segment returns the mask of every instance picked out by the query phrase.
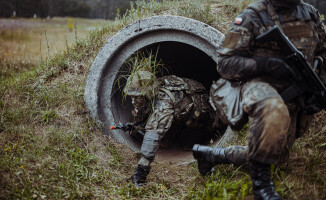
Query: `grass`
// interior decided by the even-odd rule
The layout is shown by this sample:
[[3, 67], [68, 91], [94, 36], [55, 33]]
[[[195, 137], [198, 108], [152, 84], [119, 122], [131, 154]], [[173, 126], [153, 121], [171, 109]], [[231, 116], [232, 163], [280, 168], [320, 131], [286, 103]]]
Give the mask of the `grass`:
[[40, 19], [26, 19], [14, 18], [12, 19], [0, 19], [0, 65], [2, 69], [0, 75], [10, 75], [11, 72], [17, 72], [26, 71], [45, 61], [62, 51], [72, 46], [78, 38], [85, 38], [90, 29], [94, 29], [107, 23], [107, 21], [103, 20], [76, 19], [68, 18], [53, 18], [48, 20]]
[[[7, 60], [7, 65], [3, 65], [3, 57], [1, 57], [0, 96], [0, 199], [253, 199], [250, 180], [246, 170], [230, 166], [219, 166], [211, 176], [203, 178], [199, 174], [195, 163], [185, 166], [178, 166], [172, 163], [154, 161], [146, 187], [137, 188], [125, 182], [136, 167], [139, 156], [115, 142], [108, 136], [104, 136], [89, 116], [83, 100], [84, 88], [87, 74], [97, 53], [106, 41], [124, 26], [137, 20], [160, 14], [171, 14], [194, 18], [209, 24], [225, 33], [235, 15], [250, 1], [203, 1], [199, 0], [189, 1], [165, 1], [161, 2], [153, 1], [147, 3], [140, 1], [136, 4], [124, 15], [120, 15], [117, 19], [89, 32], [83, 38], [81, 33], [77, 32], [78, 37], [76, 42], [74, 31], [67, 39], [68, 46], [62, 33], [66, 33], [67, 29], [56, 32], [52, 38], [61, 37], [55, 41], [62, 41], [62, 51], [51, 54], [53, 47], [50, 25], [45, 24], [47, 40], [44, 36], [44, 29], [39, 27], [38, 38], [31, 44], [37, 46], [35, 52], [39, 52], [40, 42], [42, 43], [43, 55], [35, 54], [36, 64]], [[326, 170], [325, 162], [326, 148], [325, 129], [326, 125], [325, 112], [316, 115], [311, 127], [294, 145], [291, 158], [286, 164], [273, 170], [273, 179], [277, 186], [277, 191], [287, 199], [326, 199]], [[29, 41], [35, 33], [25, 31], [23, 35], [14, 37], [1, 35], [1, 39], [11, 44]], [[22, 61], [29, 54], [21, 49]], [[48, 58], [46, 43], [49, 43], [50, 55]], [[77, 21], [77, 30], [83, 30], [82, 26]], [[58, 19], [63, 20], [62, 27], [67, 27], [66, 19]], [[6, 49], [11, 51], [15, 50], [14, 45]], [[32, 23], [43, 23], [33, 20], [26, 20]], [[37, 64], [41, 59], [49, 61]], [[26, 26], [24, 30], [34, 30]]]

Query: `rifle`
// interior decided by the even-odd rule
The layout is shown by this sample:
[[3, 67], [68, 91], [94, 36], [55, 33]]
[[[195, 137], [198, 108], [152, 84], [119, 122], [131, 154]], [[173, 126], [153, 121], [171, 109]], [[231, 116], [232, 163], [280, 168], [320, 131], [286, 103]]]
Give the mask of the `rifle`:
[[140, 135], [144, 136], [146, 134], [141, 130], [142, 128], [137, 124], [139, 123], [129, 123], [131, 122], [123, 123], [119, 122], [118, 125], [119, 126], [110, 126], [110, 130], [119, 129], [123, 130], [125, 132], [129, 131], [130, 132], [136, 130]]
[[[317, 103], [319, 107], [325, 109], [326, 107], [326, 89], [323, 83], [316, 74], [313, 69], [303, 55], [292, 43], [282, 31], [275, 25], [274, 27], [264, 33], [260, 35], [256, 38], [256, 42], [276, 42], [280, 49], [281, 49], [284, 56], [284, 60], [291, 68], [295, 72], [296, 76], [293, 81], [292, 85], [290, 86], [281, 93], [281, 95], [285, 103], [289, 102], [295, 98], [302, 95], [306, 97], [316, 99]], [[318, 65], [318, 61], [315, 61], [314, 67]]]

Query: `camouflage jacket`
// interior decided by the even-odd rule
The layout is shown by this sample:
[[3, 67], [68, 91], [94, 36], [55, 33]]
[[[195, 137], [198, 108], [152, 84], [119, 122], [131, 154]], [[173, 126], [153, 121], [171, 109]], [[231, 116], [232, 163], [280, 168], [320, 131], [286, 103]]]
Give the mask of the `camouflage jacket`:
[[[297, 49], [300, 50], [311, 64], [315, 57], [319, 56], [324, 59], [324, 63], [317, 73], [322, 81], [326, 84], [326, 35], [324, 26], [320, 19], [318, 11], [311, 5], [302, 2], [295, 8], [286, 13], [280, 13], [276, 10], [276, 16], [267, 8], [271, 5], [268, 0], [260, 0], [251, 4], [235, 19], [227, 33], [226, 37], [218, 51], [220, 57], [217, 69], [221, 76], [225, 79], [240, 82], [240, 85], [252, 79], [259, 79], [270, 84], [280, 92], [284, 87], [286, 82], [275, 81], [271, 77], [265, 76], [259, 76], [257, 66], [254, 57], [263, 57], [268, 56], [273, 57], [282, 58], [281, 51], [276, 44], [271, 43], [267, 44], [262, 44], [255, 42], [255, 38], [269, 29], [276, 25], [275, 18], [278, 18], [284, 32]], [[301, 113], [298, 117], [297, 135], [301, 135], [307, 128], [311, 117]], [[228, 105], [231, 109], [233, 105]]]
[[[231, 26], [221, 47], [218, 51], [220, 57], [217, 69], [223, 78], [230, 80], [243, 81], [253, 78], [257, 78], [258, 74], [256, 63], [253, 57], [260, 57], [269, 56], [282, 58], [281, 52], [276, 44], [260, 44], [254, 41], [256, 37], [275, 25], [275, 16], [272, 17], [268, 9], [269, 0], [260, 0], [248, 6], [234, 21]], [[284, 32], [295, 46], [302, 52], [311, 64], [316, 56], [321, 56], [326, 61], [326, 36], [324, 26], [320, 19], [319, 12], [312, 6], [303, 2], [290, 12], [285, 14], [276, 13]], [[319, 75], [322, 81], [326, 84], [326, 63], [325, 61], [323, 67], [322, 65]], [[261, 77], [268, 82], [269, 77]]]
[[207, 129], [212, 126], [213, 123], [214, 113], [208, 102], [208, 93], [202, 84], [194, 80], [184, 78], [180, 78], [172, 75], [160, 78], [160, 83], [158, 95], [156, 97], [153, 111], [146, 125], [146, 130], [153, 130], [157, 131], [159, 135], [164, 136], [173, 123], [179, 124], [181, 123], [188, 127], [200, 128], [203, 127]]

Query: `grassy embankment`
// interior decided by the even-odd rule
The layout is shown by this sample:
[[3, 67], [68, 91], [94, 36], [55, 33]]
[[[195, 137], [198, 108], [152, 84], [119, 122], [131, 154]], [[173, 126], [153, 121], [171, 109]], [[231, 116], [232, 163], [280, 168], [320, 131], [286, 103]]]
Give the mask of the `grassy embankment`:
[[[197, 171], [195, 164], [186, 167], [162, 162], [154, 162], [146, 186], [139, 188], [125, 182], [125, 178], [131, 175], [137, 164], [137, 155], [113, 141], [110, 137], [104, 137], [89, 117], [83, 101], [83, 95], [85, 82], [88, 71], [99, 49], [103, 46], [104, 42], [123, 27], [137, 20], [154, 15], [167, 14], [180, 15], [202, 21], [216, 28], [222, 32], [226, 31], [231, 21], [250, 1], [211, 1], [196, 0], [192, 1], [169, 1], [144, 3], [140, 2], [125, 15], [120, 17], [104, 26], [89, 33], [86, 39], [80, 39], [66, 50], [45, 61], [45, 57], [52, 54], [45, 53], [42, 64], [30, 67], [17, 63], [17, 70], [12, 69], [11, 62], [5, 63], [1, 62], [0, 91], [0, 199], [143, 199], [252, 199], [250, 179], [246, 171], [230, 166], [224, 166], [218, 167], [218, 171], [210, 177], [202, 178]], [[312, 125], [308, 132], [295, 143], [290, 161], [280, 168], [273, 171], [273, 179], [276, 183], [278, 192], [287, 199], [326, 199], [326, 140], [325, 136], [326, 126], [326, 120], [323, 113], [315, 117]], [[37, 39], [32, 43], [39, 47], [45, 40]], [[47, 53], [47, 47], [42, 47]], [[67, 42], [74, 42], [74, 38]]]

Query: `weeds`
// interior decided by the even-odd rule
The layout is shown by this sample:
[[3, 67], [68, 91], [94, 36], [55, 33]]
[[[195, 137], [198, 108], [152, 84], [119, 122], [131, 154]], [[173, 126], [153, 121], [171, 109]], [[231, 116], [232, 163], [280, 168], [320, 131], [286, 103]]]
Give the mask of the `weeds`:
[[45, 27], [43, 27], [44, 37], [45, 37], [46, 45], [48, 53], [48, 57], [50, 57], [50, 48], [48, 39], [47, 34]]
[[51, 109], [50, 110], [44, 111], [42, 111], [42, 121], [46, 124], [53, 121], [56, 117], [57, 119], [57, 115], [55, 111]]
[[206, 178], [204, 182], [199, 186], [201, 188], [195, 188], [191, 189], [189, 195], [186, 199], [221, 199], [225, 200], [230, 199], [246, 199], [251, 192], [251, 182], [250, 178], [247, 173], [245, 173], [241, 170], [235, 168], [231, 166], [219, 166], [216, 171], [216, 172]]
[[[157, 60], [157, 55], [159, 50], [158, 49], [154, 55], [152, 52], [147, 53], [143, 52], [137, 52], [126, 61], [125, 66], [127, 75], [121, 75], [117, 78], [116, 83], [121, 90], [121, 86], [122, 88], [121, 82], [126, 82], [127, 79], [133, 80], [134, 78], [138, 80], [141, 80], [140, 77], [135, 77], [136, 75], [139, 76], [138, 72], [141, 71], [147, 71], [153, 74], [154, 76], [150, 78], [150, 80], [143, 81], [139, 81], [139, 86], [142, 88], [147, 88], [149, 87], [154, 89], [150, 92], [152, 92], [152, 96], [156, 96], [156, 91], [154, 90], [156, 82], [157, 82], [156, 78], [160, 76], [162, 76], [164, 70], [166, 70], [163, 63], [162, 64], [162, 60]], [[125, 100], [128, 92], [130, 91], [133, 86], [129, 85], [133, 82], [129, 81], [124, 87], [123, 92], [123, 100]]]
[[177, 14], [183, 16], [197, 20], [205, 23], [211, 25], [215, 22], [216, 22], [216, 17], [217, 15], [211, 12], [211, 2], [213, 1], [198, 0], [200, 1], [186, 1], [179, 6], [177, 10]]

